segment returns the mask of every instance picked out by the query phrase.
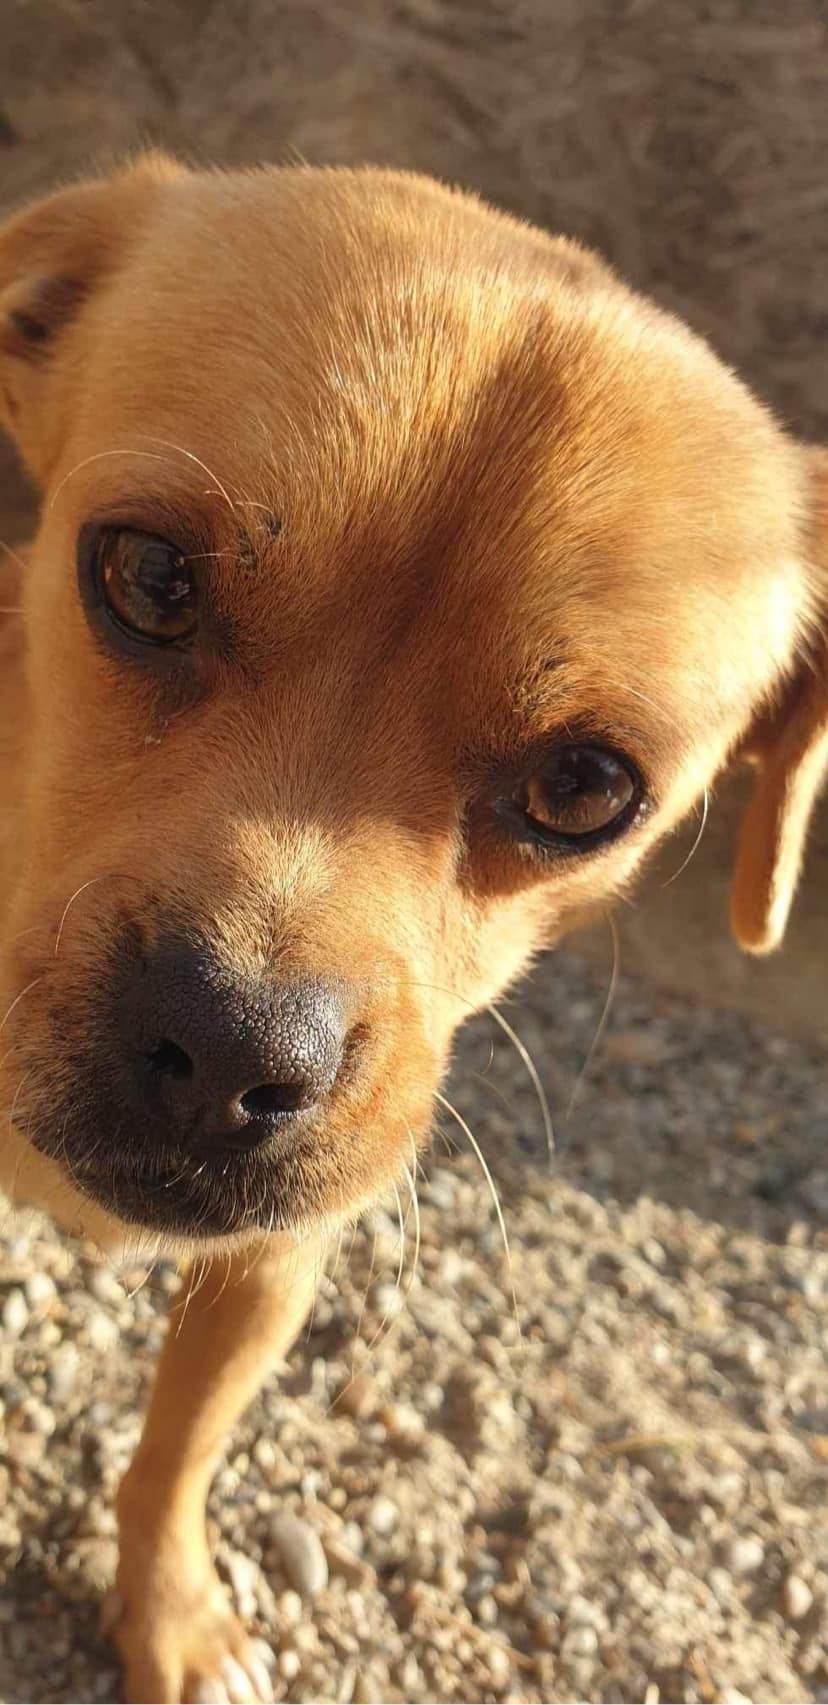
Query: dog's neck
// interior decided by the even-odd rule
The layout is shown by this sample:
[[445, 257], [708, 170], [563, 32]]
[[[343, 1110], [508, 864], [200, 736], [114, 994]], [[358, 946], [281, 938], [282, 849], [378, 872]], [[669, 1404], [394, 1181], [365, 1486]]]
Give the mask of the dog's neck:
[[27, 692], [24, 663], [24, 627], [20, 613], [22, 572], [19, 564], [3, 551], [0, 555], [0, 928], [13, 873], [13, 866], [19, 841], [18, 818], [24, 769], [24, 738], [27, 721], [25, 706]]

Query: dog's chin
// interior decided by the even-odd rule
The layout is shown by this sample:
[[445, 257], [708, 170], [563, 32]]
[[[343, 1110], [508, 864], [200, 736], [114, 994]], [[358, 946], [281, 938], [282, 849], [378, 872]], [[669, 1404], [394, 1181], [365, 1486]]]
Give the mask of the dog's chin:
[[252, 1201], [246, 1200], [246, 1192], [224, 1180], [198, 1175], [198, 1171], [172, 1163], [168, 1169], [129, 1172], [98, 1172], [73, 1167], [70, 1179], [81, 1192], [129, 1227], [196, 1241], [230, 1237], [258, 1231], [275, 1232], [293, 1228], [302, 1217], [291, 1203], [272, 1190], [251, 1190]]
[[190, 1242], [290, 1231], [321, 1217], [321, 1202], [308, 1180], [302, 1187], [293, 1168], [284, 1168], [264, 1158], [233, 1154], [202, 1159], [195, 1155], [123, 1159], [102, 1162], [98, 1155], [74, 1157], [64, 1141], [58, 1154], [46, 1134], [29, 1132], [29, 1139], [37, 1150], [58, 1163], [70, 1187], [127, 1227]]

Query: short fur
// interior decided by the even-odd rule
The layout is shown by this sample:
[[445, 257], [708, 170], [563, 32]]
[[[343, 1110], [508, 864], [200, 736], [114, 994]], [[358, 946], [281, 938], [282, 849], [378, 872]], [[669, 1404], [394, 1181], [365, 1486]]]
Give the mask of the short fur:
[[[732, 922], [744, 946], [762, 953], [780, 941], [797, 878], [808, 816], [828, 761], [828, 595], [825, 456], [798, 446], [689, 330], [627, 289], [598, 258], [422, 178], [375, 171], [197, 173], [152, 155], [114, 178], [62, 191], [0, 231], [0, 395], [4, 417], [43, 493], [41, 524], [25, 563], [4, 563], [0, 625], [0, 996], [4, 1121], [0, 1183], [111, 1248], [126, 1228], [77, 1184], [78, 1163], [103, 1146], [106, 1164], [129, 1168], [142, 1134], [117, 1130], [111, 1041], [121, 965], [170, 928], [205, 939], [230, 969], [335, 979], [358, 1047], [320, 1122], [280, 1166], [243, 1164], [227, 1184], [228, 1235], [200, 1245], [227, 1255], [238, 1282], [204, 1284], [168, 1345], [143, 1444], [121, 1495], [122, 1558], [114, 1619], [131, 1698], [266, 1697], [268, 1680], [217, 1587], [204, 1535], [203, 1502], [224, 1433], [303, 1318], [328, 1231], [388, 1189], [427, 1138], [432, 1102], [458, 1024], [500, 992], [537, 951], [626, 888], [649, 853], [734, 757], [755, 763], [758, 779], [737, 859]], [[78, 592], [74, 553], [81, 528], [104, 517], [164, 534], [173, 520], [192, 539], [218, 643], [185, 668], [151, 668], [108, 653], [89, 627]], [[504, 777], [564, 730], [607, 739], [632, 755], [647, 779], [651, 807], [630, 834], [590, 857], [545, 861], [501, 832], [490, 808]]]

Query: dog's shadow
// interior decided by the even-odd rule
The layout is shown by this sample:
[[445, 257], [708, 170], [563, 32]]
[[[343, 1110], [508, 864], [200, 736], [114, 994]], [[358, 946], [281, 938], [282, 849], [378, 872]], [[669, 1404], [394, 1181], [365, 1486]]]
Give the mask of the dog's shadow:
[[[513, 998], [500, 1009], [518, 1041], [513, 1042], [493, 1018], [483, 1014], [461, 1031], [446, 1096], [474, 1134], [506, 1204], [528, 1186], [527, 1171], [540, 1169], [597, 1199], [628, 1207], [643, 1196], [778, 1244], [789, 1239], [792, 1223], [821, 1229], [828, 1211], [826, 1052], [818, 1046], [771, 1034], [752, 1020], [658, 991], [650, 982], [619, 975], [610, 1009], [605, 1011], [607, 987], [577, 954], [568, 950], [545, 956]], [[452, 1147], [462, 1149], [467, 1140], [458, 1121], [442, 1108], [438, 1123]], [[527, 1055], [549, 1102], [555, 1152], [549, 1157], [539, 1096]], [[432, 1163], [448, 1163], [437, 1139]]]

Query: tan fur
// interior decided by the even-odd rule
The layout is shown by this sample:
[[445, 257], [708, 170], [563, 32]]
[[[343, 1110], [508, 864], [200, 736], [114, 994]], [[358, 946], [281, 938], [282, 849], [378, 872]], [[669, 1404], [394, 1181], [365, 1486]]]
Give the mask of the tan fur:
[[[59, 193], [0, 232], [0, 395], [5, 418], [43, 492], [42, 519], [26, 571], [5, 564], [2, 622], [0, 976], [0, 1097], [6, 1108], [0, 1181], [111, 1247], [125, 1229], [75, 1187], [65, 1166], [36, 1152], [27, 1135], [44, 1104], [71, 1105], [76, 1061], [108, 1046], [95, 1017], [110, 958], [124, 929], [150, 942], [170, 922], [199, 931], [230, 966], [333, 978], [347, 990], [349, 1022], [363, 1037], [359, 1065], [332, 1097], [318, 1151], [295, 1175], [295, 1260], [315, 1263], [318, 1238], [388, 1188], [428, 1131], [431, 1101], [459, 1022], [498, 994], [539, 948], [626, 887], [651, 849], [738, 752], [757, 761], [759, 778], [738, 861], [733, 910], [736, 935], [758, 952], [778, 942], [796, 882], [808, 814], [828, 760], [822, 471], [686, 328], [627, 290], [598, 259], [421, 178], [380, 172], [191, 173], [154, 156], [112, 180]], [[284, 1240], [239, 1289], [205, 1286], [169, 1346], [143, 1447], [124, 1491], [120, 1637], [132, 1698], [191, 1698], [241, 1639], [217, 1599], [203, 1538], [203, 1501], [220, 1438], [308, 1303], [310, 1279], [288, 1283]], [[74, 549], [81, 526], [102, 517], [164, 533], [172, 514], [193, 528], [225, 645], [186, 684], [108, 655], [92, 637], [78, 596]], [[611, 737], [646, 774], [654, 804], [646, 822], [593, 857], [543, 866], [493, 828], [490, 775], [571, 727]]]

